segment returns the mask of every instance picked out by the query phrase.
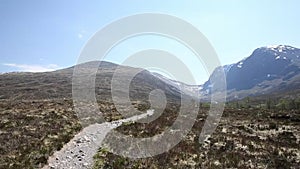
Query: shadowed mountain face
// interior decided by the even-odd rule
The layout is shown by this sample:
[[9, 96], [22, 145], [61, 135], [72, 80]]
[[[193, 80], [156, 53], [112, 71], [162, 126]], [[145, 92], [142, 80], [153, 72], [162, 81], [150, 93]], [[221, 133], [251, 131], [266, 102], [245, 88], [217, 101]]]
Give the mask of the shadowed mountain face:
[[[72, 79], [74, 67], [73, 67], [52, 72], [34, 73], [21, 72], [19, 73], [8, 73], [0, 75], [0, 99], [7, 99], [18, 100], [23, 99], [28, 100], [51, 99], [72, 98]], [[77, 67], [80, 72], [83, 72], [83, 75], [90, 75], [88, 73], [94, 68], [98, 69], [95, 82], [95, 91], [97, 99], [106, 100], [111, 100], [111, 81], [116, 68], [120, 68], [122, 78], [127, 79], [128, 75], [138, 70], [140, 72], [132, 79], [130, 86], [130, 98], [133, 100], [148, 100], [149, 94], [152, 90], [159, 89], [165, 92], [167, 99], [176, 100], [180, 100], [181, 93], [178, 89], [154, 76], [148, 71], [141, 69], [124, 66], [119, 66], [115, 64], [107, 62], [99, 62], [95, 61], [81, 64]]]
[[[254, 95], [268, 94], [268, 93], [299, 89], [300, 89], [299, 83], [300, 77], [300, 49], [295, 48], [290, 46], [278, 45], [280, 46], [271, 46], [259, 48], [254, 51], [250, 56], [239, 62], [234, 64], [228, 65], [222, 67], [226, 73], [226, 77], [228, 94], [228, 99], [236, 99]], [[208, 80], [203, 86], [202, 92], [205, 93], [205, 92], [209, 93], [212, 84]], [[217, 68], [216, 71], [219, 69], [221, 68]]]

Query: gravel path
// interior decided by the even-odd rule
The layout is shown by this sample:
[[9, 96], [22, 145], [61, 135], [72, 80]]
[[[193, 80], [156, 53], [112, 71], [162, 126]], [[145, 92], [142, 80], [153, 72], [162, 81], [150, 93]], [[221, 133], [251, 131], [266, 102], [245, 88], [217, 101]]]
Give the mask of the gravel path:
[[48, 160], [48, 165], [44, 166], [43, 169], [87, 169], [92, 167], [93, 163], [93, 157], [96, 153], [106, 135], [113, 129], [118, 127], [124, 122], [135, 121], [145, 117], [154, 113], [154, 110], [148, 110], [147, 113], [116, 121], [111, 122], [107, 122], [100, 124], [94, 124], [89, 126], [85, 128], [79, 133], [69, 142], [63, 146], [61, 150], [54, 153]]

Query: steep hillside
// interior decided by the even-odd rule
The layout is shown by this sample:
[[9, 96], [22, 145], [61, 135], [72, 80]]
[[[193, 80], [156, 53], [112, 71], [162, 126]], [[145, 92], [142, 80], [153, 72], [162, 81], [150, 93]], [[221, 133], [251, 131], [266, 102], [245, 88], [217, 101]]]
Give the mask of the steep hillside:
[[[231, 65], [226, 65], [222, 67], [226, 74], [227, 87], [229, 100], [234, 99], [238, 99], [243, 98], [249, 96], [253, 96], [272, 93], [273, 92], [284, 92], [290, 90], [296, 90], [300, 89], [299, 82], [300, 84], [300, 49], [289, 46], [283, 45], [274, 46], [262, 47], [255, 50], [250, 56], [246, 58], [241, 61]], [[203, 86], [202, 93], [210, 93], [210, 89], [212, 85], [208, 80]], [[216, 71], [219, 69], [221, 68], [217, 68]], [[213, 76], [214, 74], [210, 75]]]

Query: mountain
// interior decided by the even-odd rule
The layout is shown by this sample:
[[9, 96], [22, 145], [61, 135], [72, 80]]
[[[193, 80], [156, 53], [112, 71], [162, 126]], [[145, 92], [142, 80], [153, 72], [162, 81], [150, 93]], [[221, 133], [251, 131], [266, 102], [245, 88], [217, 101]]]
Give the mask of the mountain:
[[[121, 70], [121, 81], [128, 79], [130, 74], [134, 72], [139, 71], [130, 84], [130, 99], [147, 101], [151, 91], [155, 89], [160, 89], [165, 92], [168, 100], [176, 101], [180, 100], [181, 94], [187, 95], [197, 99], [199, 93], [202, 100], [209, 100], [212, 88], [215, 84], [211, 83], [211, 78], [217, 76], [219, 71], [223, 69], [226, 75], [227, 89], [227, 100], [240, 99], [250, 96], [256, 96], [269, 94], [273, 94], [291, 91], [300, 91], [300, 49], [286, 45], [278, 45], [276, 46], [269, 46], [258, 48], [248, 57], [236, 63], [216, 68], [207, 82], [202, 85], [189, 85], [178, 81], [172, 80], [159, 74], [150, 72], [139, 68], [135, 68], [127, 66], [120, 66], [116, 64], [108, 62], [101, 62], [95, 61], [81, 64], [76, 67], [86, 76], [90, 76], [93, 69], [98, 70], [96, 75], [95, 86], [95, 92], [98, 100], [106, 100], [111, 101], [111, 81], [115, 71], [117, 68]], [[74, 66], [72, 67], [51, 72], [33, 73], [26, 72], [12, 73], [5, 73], [0, 75], [0, 99], [9, 99], [14, 100], [29, 99], [33, 100], [46, 99], [72, 98], [72, 81]]]
[[[219, 69], [223, 69], [226, 75], [227, 89], [227, 95], [228, 100], [236, 99], [240, 99], [249, 96], [253, 96], [272, 93], [275, 92], [283, 92], [291, 90], [295, 90], [300, 89], [300, 49], [291, 46], [285, 45], [279, 45], [275, 46], [270, 46], [262, 47], [257, 49], [248, 57], [234, 64], [228, 65], [221, 67], [217, 68], [211, 76], [212, 78]], [[203, 86], [202, 93], [210, 94], [212, 85], [209, 79]]]
[[[51, 99], [72, 98], [72, 81], [74, 66], [72, 67], [51, 72], [33, 73], [25, 72], [11, 73], [0, 74], [0, 99], [19, 100], [30, 100]], [[82, 74], [84, 76], [89, 76], [92, 74], [92, 70], [98, 70], [96, 75], [95, 86], [95, 92], [98, 100], [111, 100], [111, 81], [115, 71], [117, 68], [121, 70], [121, 74], [122, 80], [129, 78], [129, 75], [134, 72], [139, 71], [139, 72], [133, 79], [130, 85], [130, 99], [135, 100], [148, 100], [149, 94], [153, 89], [160, 89], [166, 93], [167, 99], [174, 101], [180, 100], [181, 94], [179, 89], [158, 78], [148, 71], [142, 69], [125, 66], [121, 66], [108, 62], [102, 62], [94, 61], [81, 64], [76, 67]]]
[[191, 85], [178, 81], [171, 79], [168, 78], [158, 73], [151, 73], [155, 76], [168, 84], [169, 84], [175, 88], [180, 89], [181, 92], [186, 94], [194, 98], [194, 99], [198, 99], [199, 97], [199, 90], [202, 90], [201, 85]]

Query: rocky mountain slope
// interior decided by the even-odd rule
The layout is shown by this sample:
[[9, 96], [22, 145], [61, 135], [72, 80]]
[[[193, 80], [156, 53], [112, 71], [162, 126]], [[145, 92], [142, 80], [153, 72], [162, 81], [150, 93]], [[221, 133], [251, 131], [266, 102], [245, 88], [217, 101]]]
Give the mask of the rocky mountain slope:
[[[300, 84], [300, 49], [293, 47], [285, 45], [279, 45], [277, 46], [272, 46], [262, 47], [257, 49], [248, 57], [234, 64], [226, 65], [222, 67], [226, 74], [228, 100], [236, 99], [240, 99], [249, 96], [255, 96], [265, 94], [269, 94], [275, 92], [284, 92], [292, 90], [300, 90], [299, 82]], [[201, 91], [202, 94], [210, 94], [210, 89], [212, 85], [209, 80], [203, 85], [203, 89]], [[218, 67], [215, 72], [222, 68]], [[213, 74], [210, 76], [214, 76], [214, 72]]]

